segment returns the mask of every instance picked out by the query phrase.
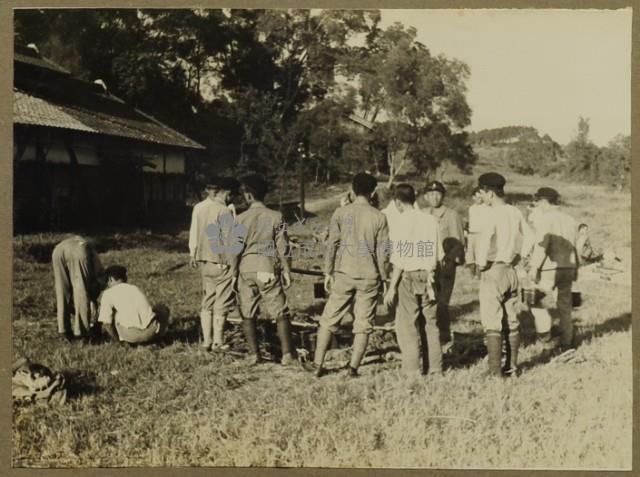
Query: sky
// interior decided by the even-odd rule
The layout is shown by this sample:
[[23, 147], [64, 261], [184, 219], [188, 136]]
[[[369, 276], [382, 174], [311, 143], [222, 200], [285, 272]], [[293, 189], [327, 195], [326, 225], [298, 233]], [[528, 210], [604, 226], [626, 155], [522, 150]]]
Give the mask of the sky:
[[382, 10], [382, 28], [387, 27], [397, 21], [417, 29], [417, 38], [433, 53], [457, 58], [470, 66], [471, 76], [467, 84], [468, 90], [467, 100], [473, 112], [470, 131], [512, 125], [534, 126], [541, 134], [548, 134], [559, 143], [566, 144], [576, 135], [579, 116], [590, 118], [590, 139], [598, 145], [604, 145], [618, 134], [631, 134], [631, 8], [617, 10]]

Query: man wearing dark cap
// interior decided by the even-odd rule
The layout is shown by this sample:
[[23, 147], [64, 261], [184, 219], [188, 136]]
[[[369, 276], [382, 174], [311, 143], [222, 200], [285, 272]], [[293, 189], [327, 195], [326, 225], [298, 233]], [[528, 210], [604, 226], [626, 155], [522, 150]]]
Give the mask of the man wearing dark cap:
[[454, 286], [457, 266], [464, 264], [464, 227], [459, 214], [454, 210], [442, 204], [446, 191], [444, 185], [438, 181], [431, 181], [424, 190], [424, 198], [428, 205], [426, 210], [438, 220], [440, 237], [444, 255], [436, 277], [438, 290], [436, 315], [442, 344], [443, 342], [443, 352], [447, 352], [453, 344], [450, 323], [449, 304]]
[[[560, 343], [561, 349], [568, 349], [574, 346], [574, 333], [571, 315], [572, 303], [572, 282], [576, 280], [579, 261], [576, 245], [578, 232], [578, 224], [572, 217], [558, 208], [559, 194], [555, 189], [548, 187], [541, 187], [534, 196], [540, 215], [535, 232], [536, 238], [530, 262], [530, 274], [533, 281], [537, 283], [539, 288], [546, 292], [543, 307], [530, 309], [533, 315], [550, 320], [548, 308], [555, 292], [556, 296], [556, 309], [560, 319], [561, 337]], [[548, 335], [540, 337], [545, 341], [549, 339]]]
[[192, 267], [200, 268], [203, 284], [203, 297], [200, 316], [203, 335], [203, 349], [218, 351], [224, 350], [223, 331], [227, 316], [234, 306], [234, 297], [233, 290], [237, 264], [237, 252], [229, 241], [235, 225], [231, 211], [228, 207], [232, 192], [239, 189], [239, 182], [229, 176], [212, 179], [205, 187], [209, 196], [194, 206], [192, 216], [189, 238], [190, 262]]
[[[478, 239], [477, 252], [477, 264], [481, 271], [481, 279], [479, 288], [480, 316], [485, 333], [485, 338], [488, 354], [488, 374], [495, 376], [516, 374], [517, 368], [517, 358], [520, 340], [519, 333], [519, 323], [517, 317], [517, 304], [518, 278], [514, 266], [526, 252], [525, 247], [530, 243], [532, 232], [519, 209], [504, 202], [504, 192], [505, 178], [497, 173], [492, 172], [481, 175], [478, 182], [483, 202], [491, 207], [492, 213], [488, 215], [489, 220]], [[505, 367], [501, 369], [502, 347], [502, 333], [508, 336], [507, 347], [507, 361]]]

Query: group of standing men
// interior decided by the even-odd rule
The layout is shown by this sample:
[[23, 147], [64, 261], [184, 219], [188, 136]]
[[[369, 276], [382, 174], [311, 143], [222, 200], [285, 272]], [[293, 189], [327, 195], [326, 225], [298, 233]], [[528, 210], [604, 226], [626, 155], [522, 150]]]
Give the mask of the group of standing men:
[[[410, 184], [399, 184], [394, 189], [392, 202], [381, 213], [371, 204], [377, 184], [375, 178], [367, 174], [356, 174], [352, 187], [354, 200], [338, 209], [332, 216], [325, 258], [325, 285], [330, 294], [320, 321], [313, 367], [318, 375], [322, 374], [324, 356], [337, 326], [352, 307], [354, 314], [354, 343], [348, 374], [354, 377], [365, 351], [375, 315], [378, 296], [383, 293], [385, 305], [395, 310], [395, 330], [402, 357], [402, 369], [408, 373], [422, 373], [424, 360], [420, 328], [425, 327], [428, 375], [442, 375], [442, 353], [452, 342], [448, 306], [455, 280], [456, 268], [467, 261], [473, 274], [480, 277], [479, 294], [480, 312], [488, 355], [488, 374], [498, 376], [511, 376], [517, 372], [520, 341], [518, 313], [522, 271], [528, 275], [524, 281], [535, 284], [547, 298], [544, 303], [534, 303], [531, 309], [534, 316], [548, 315], [553, 296], [560, 320], [560, 350], [576, 346], [571, 314], [571, 286], [577, 278], [578, 256], [576, 250], [578, 225], [570, 216], [559, 210], [559, 192], [549, 187], [540, 188], [533, 197], [534, 204], [533, 223], [528, 223], [518, 208], [505, 202], [505, 177], [493, 172], [480, 175], [471, 209], [468, 238], [465, 242], [462, 223], [457, 213], [442, 204], [446, 188], [439, 182], [429, 183], [423, 191], [427, 207], [419, 208], [415, 190]], [[544, 342], [552, 340], [548, 329], [539, 336]], [[506, 352], [503, 366], [503, 348]]]
[[[467, 238], [459, 214], [442, 203], [446, 192], [442, 183], [433, 180], [422, 191], [427, 206], [420, 207], [415, 189], [407, 183], [395, 186], [391, 202], [382, 212], [372, 205], [378, 181], [368, 173], [358, 173], [352, 178], [352, 200], [335, 210], [330, 223], [324, 259], [325, 289], [330, 293], [319, 324], [313, 361], [302, 366], [319, 376], [324, 373], [323, 362], [335, 331], [348, 312], [353, 313], [353, 347], [347, 375], [356, 376], [367, 347], [379, 298], [395, 313], [395, 330], [402, 357], [402, 369], [408, 373], [422, 373], [424, 361], [420, 327], [425, 327], [428, 375], [442, 374], [442, 357], [453, 342], [448, 308], [458, 267], [466, 263], [479, 280], [480, 315], [485, 334], [490, 375], [513, 375], [516, 371], [519, 342], [518, 294], [524, 264], [528, 262], [529, 280], [556, 297], [563, 348], [575, 346], [571, 314], [571, 286], [577, 275], [577, 223], [558, 208], [559, 193], [551, 188], [540, 188], [534, 197], [536, 205], [528, 223], [518, 208], [505, 202], [505, 178], [496, 172], [480, 175], [470, 208]], [[261, 363], [256, 327], [258, 309], [276, 322], [284, 366], [297, 363], [291, 341], [291, 321], [285, 290], [291, 285], [291, 272], [287, 257], [288, 240], [281, 213], [264, 206], [269, 183], [257, 174], [242, 179], [218, 178], [207, 185], [207, 198], [194, 206], [189, 236], [190, 264], [200, 270], [203, 287], [200, 320], [203, 338], [202, 345], [206, 350], [225, 351], [224, 330], [227, 316], [238, 303], [251, 364]], [[102, 268], [94, 249], [81, 237], [74, 237], [58, 245], [52, 254], [58, 306], [58, 332], [81, 336], [90, 329]], [[111, 336], [122, 341], [141, 342], [157, 338], [166, 330], [169, 313], [165, 306], [151, 308], [140, 290], [127, 283], [125, 267], [113, 266], [106, 270], [107, 290], [102, 296], [99, 320]], [[230, 205], [235, 193], [241, 192], [249, 208], [237, 217]], [[548, 303], [531, 309], [536, 316], [548, 315]], [[69, 304], [73, 301], [75, 312], [71, 321]], [[507, 356], [502, 366], [503, 338]], [[550, 340], [548, 332], [540, 338]]]

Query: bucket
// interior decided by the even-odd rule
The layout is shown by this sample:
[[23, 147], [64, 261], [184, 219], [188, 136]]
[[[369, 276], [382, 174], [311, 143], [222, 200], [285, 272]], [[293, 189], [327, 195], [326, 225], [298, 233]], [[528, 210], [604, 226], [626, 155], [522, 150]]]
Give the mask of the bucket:
[[521, 301], [530, 307], [539, 305], [541, 301], [545, 294], [545, 293], [537, 288], [522, 288], [521, 291]]
[[577, 291], [573, 291], [572, 294], [572, 307], [577, 308], [581, 306], [582, 304], [581, 292]]

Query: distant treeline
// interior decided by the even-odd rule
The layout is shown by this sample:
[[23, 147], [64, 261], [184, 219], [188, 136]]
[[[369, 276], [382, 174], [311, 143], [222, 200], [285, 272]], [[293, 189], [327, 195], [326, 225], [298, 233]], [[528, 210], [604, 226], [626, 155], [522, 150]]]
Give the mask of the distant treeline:
[[485, 129], [475, 132], [469, 133], [469, 139], [472, 144], [497, 146], [512, 143], [521, 138], [525, 137], [538, 136], [538, 132], [535, 128], [528, 126], [507, 126], [503, 127], [490, 129]]
[[630, 136], [618, 135], [603, 147], [596, 146], [589, 138], [589, 120], [581, 117], [578, 122], [578, 133], [564, 148], [545, 133], [542, 137], [535, 128], [523, 126], [511, 126], [500, 128], [483, 130], [469, 134], [470, 139], [476, 148], [485, 147], [499, 148], [499, 152], [505, 164], [518, 173], [529, 175], [552, 176], [567, 178], [573, 181], [602, 184], [621, 189], [626, 189], [630, 186], [631, 150]]

